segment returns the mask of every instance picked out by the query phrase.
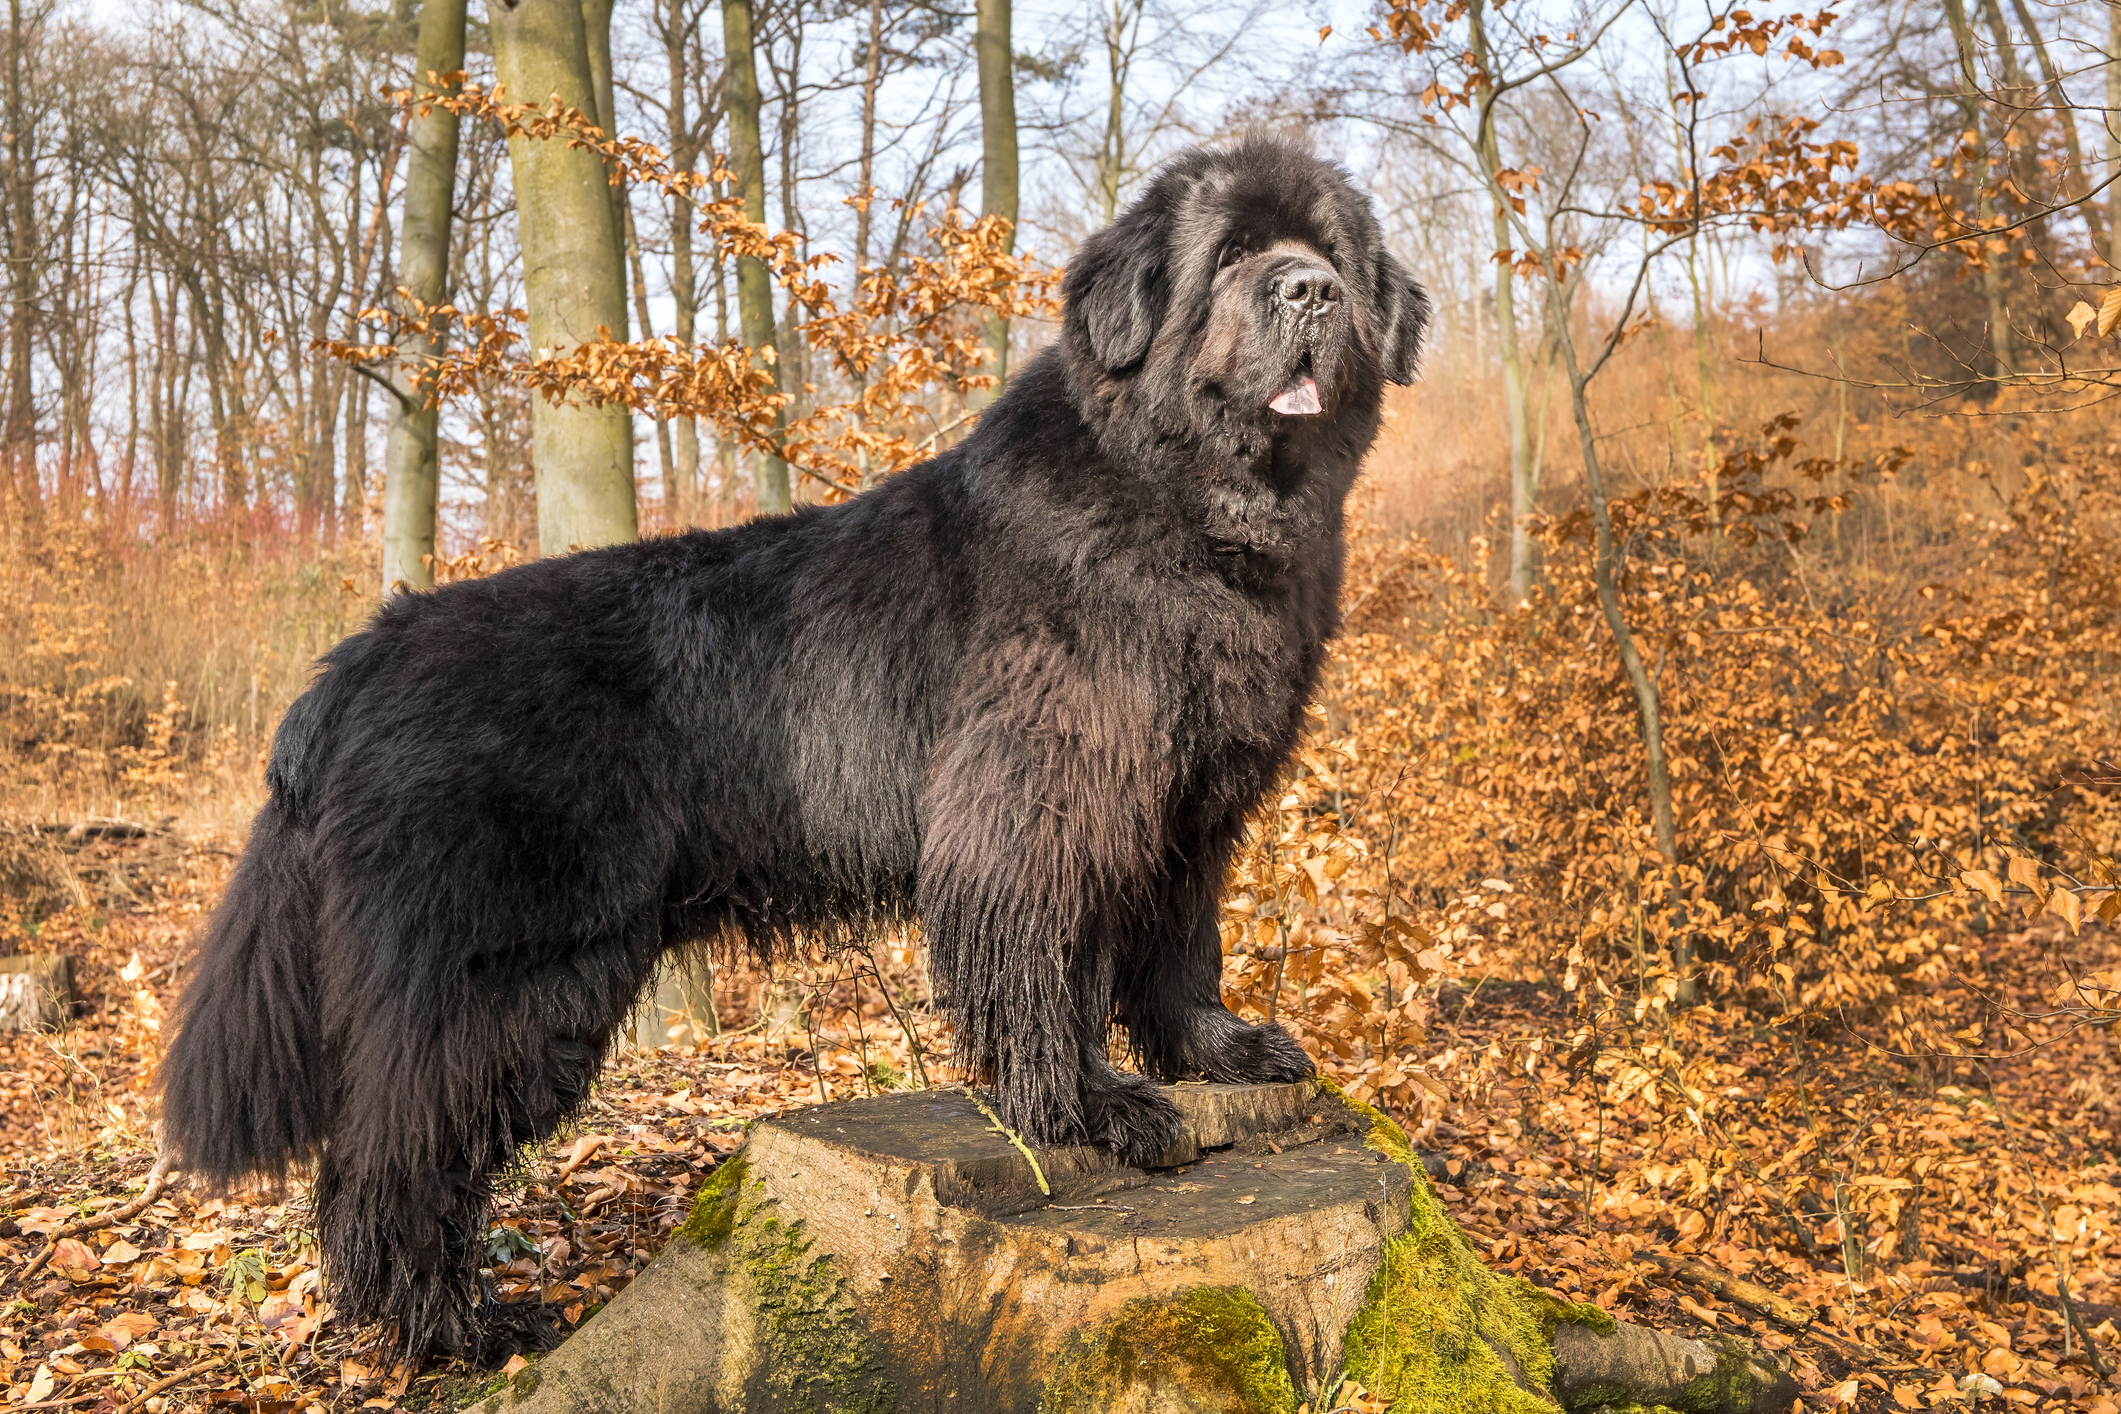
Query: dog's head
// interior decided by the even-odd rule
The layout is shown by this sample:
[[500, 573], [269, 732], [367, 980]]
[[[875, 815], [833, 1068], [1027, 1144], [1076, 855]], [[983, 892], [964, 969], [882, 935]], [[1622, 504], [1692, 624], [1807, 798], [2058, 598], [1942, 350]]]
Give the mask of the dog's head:
[[1123, 216], [1085, 241], [1069, 264], [1064, 286], [1064, 338], [1079, 379], [1116, 418], [1167, 447], [1174, 440], [1201, 448], [1210, 471], [1267, 473], [1292, 461], [1287, 449], [1359, 440], [1357, 457], [1374, 431], [1383, 382], [1411, 382], [1429, 312], [1429, 298], [1384, 244], [1368, 201], [1339, 168], [1280, 138], [1249, 136], [1227, 146], [1193, 148], [1164, 166]]

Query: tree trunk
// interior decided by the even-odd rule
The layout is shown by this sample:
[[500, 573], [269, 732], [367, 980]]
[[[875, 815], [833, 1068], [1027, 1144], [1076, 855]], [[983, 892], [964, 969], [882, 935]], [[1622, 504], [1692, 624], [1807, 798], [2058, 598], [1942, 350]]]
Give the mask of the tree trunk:
[[873, 225], [870, 196], [874, 177], [876, 106], [881, 77], [883, 26], [883, 0], [869, 0], [869, 22], [862, 89], [857, 189], [864, 198], [857, 208], [854, 263], [857, 275], [868, 266]]
[[[1011, 224], [1006, 248], [1013, 253], [1018, 212], [1019, 170], [1011, 26], [1011, 0], [977, 0], [976, 43], [983, 140], [982, 179], [982, 215], [1002, 217]], [[982, 332], [990, 356], [987, 370], [1001, 380], [1008, 374], [1009, 322], [998, 314], [988, 316]], [[983, 389], [966, 399], [968, 407], [984, 407], [1000, 394], [1000, 381], [990, 389]]]
[[[614, 0], [581, 0], [583, 27], [595, 106], [591, 119], [610, 137], [617, 138], [615, 94], [610, 38]], [[625, 183], [607, 185], [615, 225], [624, 243], [626, 236], [630, 204]], [[612, 338], [626, 342], [630, 337], [626, 306], [622, 300], [620, 307], [621, 323], [612, 326]]]
[[[1960, 107], [1968, 130], [1982, 132], [1983, 96], [1976, 64], [1975, 40], [1963, 0], [1944, 0], [1945, 13], [1959, 59]], [[1982, 263], [1981, 278], [1987, 312], [1988, 342], [1996, 375], [2009, 373], [2011, 361], [2011, 334], [1999, 268], [1995, 259], [1987, 256]], [[1994, 185], [1988, 173], [2000, 160], [2007, 163], [2007, 149], [2000, 149], [2000, 135], [1992, 131], [1985, 142], [1983, 165], [1977, 174], [1976, 223], [1985, 230], [1996, 223]]]
[[[629, 203], [623, 211], [623, 230], [634, 301], [634, 312], [642, 340], [653, 338], [646, 276], [634, 216]], [[674, 461], [668, 420], [656, 417], [654, 424], [664, 501], [665, 530], [674, 529], [680, 524], [681, 498]]]
[[[2049, 109], [2061, 129], [2069, 165], [2068, 192], [2080, 199], [2079, 208], [2086, 222], [2091, 245], [2095, 253], [2104, 251], [2109, 239], [2106, 221], [2096, 202], [2080, 201], [2094, 184], [2083, 147], [2074, 108], [2064, 87], [2062, 75], [2038, 26], [2037, 20], [2026, 0], [2013, 0], [2013, 7], [2045, 80]], [[2116, 65], [2109, 63], [2110, 74]]]
[[[714, 524], [718, 528], [729, 523], [735, 494], [736, 460], [736, 441], [730, 433], [717, 429], [715, 454], [716, 474], [716, 501]], [[729, 303], [727, 262], [717, 257], [713, 262], [715, 299], [715, 334], [717, 347], [726, 346], [729, 337], [728, 324]], [[717, 198], [726, 197], [726, 184], [717, 183]]]
[[[674, 334], [680, 343], [690, 347], [695, 341], [698, 297], [693, 242], [696, 219], [693, 203], [683, 195], [671, 196], [670, 224], [672, 248], [671, 286], [674, 309]], [[684, 171], [694, 171], [698, 153], [692, 130], [688, 104], [689, 60], [677, 4], [671, 4], [664, 41], [669, 72], [668, 114], [674, 168]], [[672, 419], [673, 457], [680, 501], [676, 508], [679, 525], [697, 524], [701, 484], [698, 427], [693, 417]]]
[[[1620, 655], [1624, 673], [1635, 698], [1645, 751], [1646, 782], [1656, 847], [1668, 864], [1677, 864], [1676, 818], [1662, 726], [1660, 691], [1641, 654], [1619, 598], [1619, 557], [1588, 398], [1589, 376], [1582, 371], [1563, 307], [1555, 312], [1560, 350], [1565, 360], [1594, 528], [1593, 580], [1599, 603]], [[1698, 999], [1690, 946], [1683, 931], [1675, 933], [1673, 962], [1678, 981], [1677, 1004], [1691, 1007]]]
[[[2108, 6], [2109, 18], [2106, 73], [2106, 103], [2103, 117], [2107, 133], [2107, 153], [2112, 172], [2121, 171], [2121, 5]], [[2121, 272], [2121, 181], [2109, 187], [2107, 220], [2108, 246], [2105, 254], [2110, 269]]]
[[481, 1414], [602, 1414], [799, 1409], [950, 1409], [1057, 1413], [1333, 1409], [1354, 1380], [1396, 1408], [1543, 1414], [1610, 1403], [1652, 1403], [1707, 1414], [1787, 1414], [1796, 1383], [1744, 1343], [1664, 1338], [1488, 1271], [1437, 1198], [1420, 1160], [1391, 1121], [1306, 1083], [1280, 1086], [1190, 1085], [1168, 1089], [1189, 1130], [1158, 1171], [1121, 1167], [1100, 1148], [1022, 1150], [971, 1094], [936, 1089], [823, 1106], [760, 1122], [705, 1186], [691, 1215], [645, 1273], [561, 1347], [475, 1405]]
[[1131, 0], [1111, 0], [1110, 13], [1105, 16], [1109, 90], [1106, 122], [1101, 144], [1098, 175], [1104, 222], [1109, 225], [1116, 217], [1125, 159], [1125, 122], [1124, 99], [1131, 61], [1131, 47], [1126, 43], [1125, 7]]
[[[423, 362], [442, 353], [442, 340], [420, 335], [407, 340], [392, 373], [392, 392], [386, 449], [381, 584], [385, 598], [403, 588], [422, 589], [433, 585], [439, 481], [438, 410], [419, 381]], [[429, 308], [444, 303], [448, 294], [450, 219], [459, 141], [458, 115], [437, 106], [427, 116], [411, 118], [409, 161], [400, 236], [399, 279], [414, 300]], [[445, 75], [464, 68], [467, 0], [423, 0], [415, 63], [415, 86], [425, 92], [431, 75]]]
[[[560, 353], [591, 339], [621, 336], [627, 325], [624, 259], [607, 166], [598, 155], [561, 141], [514, 137], [508, 142], [519, 212], [530, 342], [539, 353]], [[532, 405], [533, 458], [537, 492], [540, 553], [549, 556], [638, 538], [630, 416], [623, 407], [568, 401], [557, 405], [540, 397]], [[581, 0], [520, 0], [489, 11], [498, 77], [518, 100], [541, 103], [552, 96], [591, 115], [599, 111]]]
[[[752, 0], [723, 0], [725, 110], [728, 116], [731, 169], [747, 221], [765, 224], [765, 173], [760, 131], [760, 101], [754, 50]], [[774, 305], [772, 273], [758, 259], [745, 255], [738, 260], [737, 293], [741, 342], [755, 350], [772, 350], [774, 343]], [[758, 514], [782, 514], [792, 507], [788, 467], [780, 457], [754, 456], [755, 503]], [[767, 364], [778, 384], [780, 369], [777, 360]], [[784, 413], [776, 413], [776, 430], [785, 424]]]
[[[1495, 247], [1494, 296], [1507, 433], [1509, 438], [1512, 517], [1509, 570], [1511, 601], [1521, 603], [1530, 592], [1532, 547], [1526, 521], [1535, 512], [1537, 489], [1527, 429], [1527, 389], [1514, 304], [1514, 271], [1510, 257], [1514, 245], [1505, 195], [1496, 178], [1502, 167], [1492, 105], [1482, 107], [1476, 148], [1493, 204], [1493, 227]], [[1476, 0], [1469, 9], [1471, 41], [1476, 65], [1484, 72], [1493, 72], [1483, 4]]]
[[36, 463], [35, 421], [32, 382], [33, 328], [38, 262], [35, 223], [33, 149], [23, 90], [22, 57], [27, 42], [20, 0], [11, 0], [7, 87], [10, 304], [8, 342], [7, 457], [14, 489], [27, 516], [35, 517], [41, 500]]
[[[877, 100], [882, 74], [883, 36], [883, 0], [869, 0], [868, 30], [864, 68], [859, 135], [857, 189], [862, 199], [857, 207], [854, 258], [857, 299], [863, 273], [869, 266], [873, 226], [872, 215], [875, 194], [873, 188], [876, 141]], [[874, 478], [866, 446], [856, 450], [860, 486], [866, 490]], [[869, 377], [866, 368], [852, 371], [857, 401], [866, 391]]]

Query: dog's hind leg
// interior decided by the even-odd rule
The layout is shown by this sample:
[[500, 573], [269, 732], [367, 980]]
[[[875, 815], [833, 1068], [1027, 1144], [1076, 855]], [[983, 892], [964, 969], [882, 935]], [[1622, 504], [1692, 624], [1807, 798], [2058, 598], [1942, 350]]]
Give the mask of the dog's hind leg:
[[1160, 893], [1156, 914], [1133, 940], [1122, 962], [1115, 1009], [1143, 1070], [1164, 1080], [1204, 1079], [1242, 1084], [1299, 1080], [1315, 1073], [1311, 1058], [1277, 1024], [1247, 1024], [1224, 1006], [1219, 985], [1223, 961], [1215, 894], [1220, 870], [1169, 879]]
[[354, 1322], [391, 1321], [400, 1352], [415, 1358], [439, 1352], [490, 1365], [518, 1351], [550, 1347], [558, 1328], [532, 1308], [498, 1305], [479, 1283], [494, 1171], [507, 1165], [521, 1146], [543, 1139], [586, 1100], [609, 1042], [631, 1008], [661, 949], [658, 923], [647, 914], [629, 926], [586, 941], [529, 969], [500, 960], [464, 969], [452, 983], [386, 999], [364, 1021], [346, 1072], [354, 1078], [318, 1173], [314, 1202], [334, 1299]]

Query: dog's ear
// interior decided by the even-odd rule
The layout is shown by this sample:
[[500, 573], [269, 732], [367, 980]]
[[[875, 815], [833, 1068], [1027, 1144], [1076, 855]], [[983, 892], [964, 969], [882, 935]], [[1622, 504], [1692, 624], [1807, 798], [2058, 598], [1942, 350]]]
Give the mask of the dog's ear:
[[1387, 252], [1382, 255], [1378, 279], [1377, 302], [1384, 374], [1393, 383], [1412, 383], [1432, 307], [1428, 295], [1396, 257]]
[[1120, 373], [1139, 363], [1147, 353], [1168, 301], [1168, 250], [1157, 214], [1143, 204], [1085, 240], [1070, 261], [1063, 286], [1068, 322], [1078, 331], [1099, 363], [1109, 372]]

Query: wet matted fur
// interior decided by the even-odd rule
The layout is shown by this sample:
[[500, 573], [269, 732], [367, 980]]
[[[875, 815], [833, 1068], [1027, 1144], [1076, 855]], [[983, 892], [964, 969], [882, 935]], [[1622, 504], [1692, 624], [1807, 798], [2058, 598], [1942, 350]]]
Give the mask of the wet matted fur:
[[[1062, 336], [1026, 366], [964, 444], [843, 505], [557, 558], [390, 602], [336, 649], [278, 729], [269, 772], [271, 795], [207, 935], [163, 1072], [168, 1140], [185, 1170], [221, 1182], [315, 1164], [314, 1206], [335, 1303], [350, 1321], [393, 1320], [404, 1347], [495, 1360], [536, 1332], [477, 1287], [492, 1172], [577, 1109], [659, 956], [699, 939], [771, 954], [804, 939], [851, 937], [917, 914], [963, 1059], [993, 1079], [1003, 1119], [1036, 1142], [1101, 1142], [1140, 1162], [1168, 1149], [1179, 1121], [1149, 1077], [1273, 1082], [1310, 1073], [1305, 1056], [1280, 1029], [1244, 1024], [1221, 1005], [1216, 896], [1242, 825], [1291, 755], [1338, 611], [1343, 502], [1376, 429], [1383, 383], [1409, 380], [1429, 305], [1343, 172], [1288, 143], [1259, 136], [1179, 155], [1069, 263]], [[1119, 1072], [1105, 1058], [1117, 1022], [1145, 1074]]]

